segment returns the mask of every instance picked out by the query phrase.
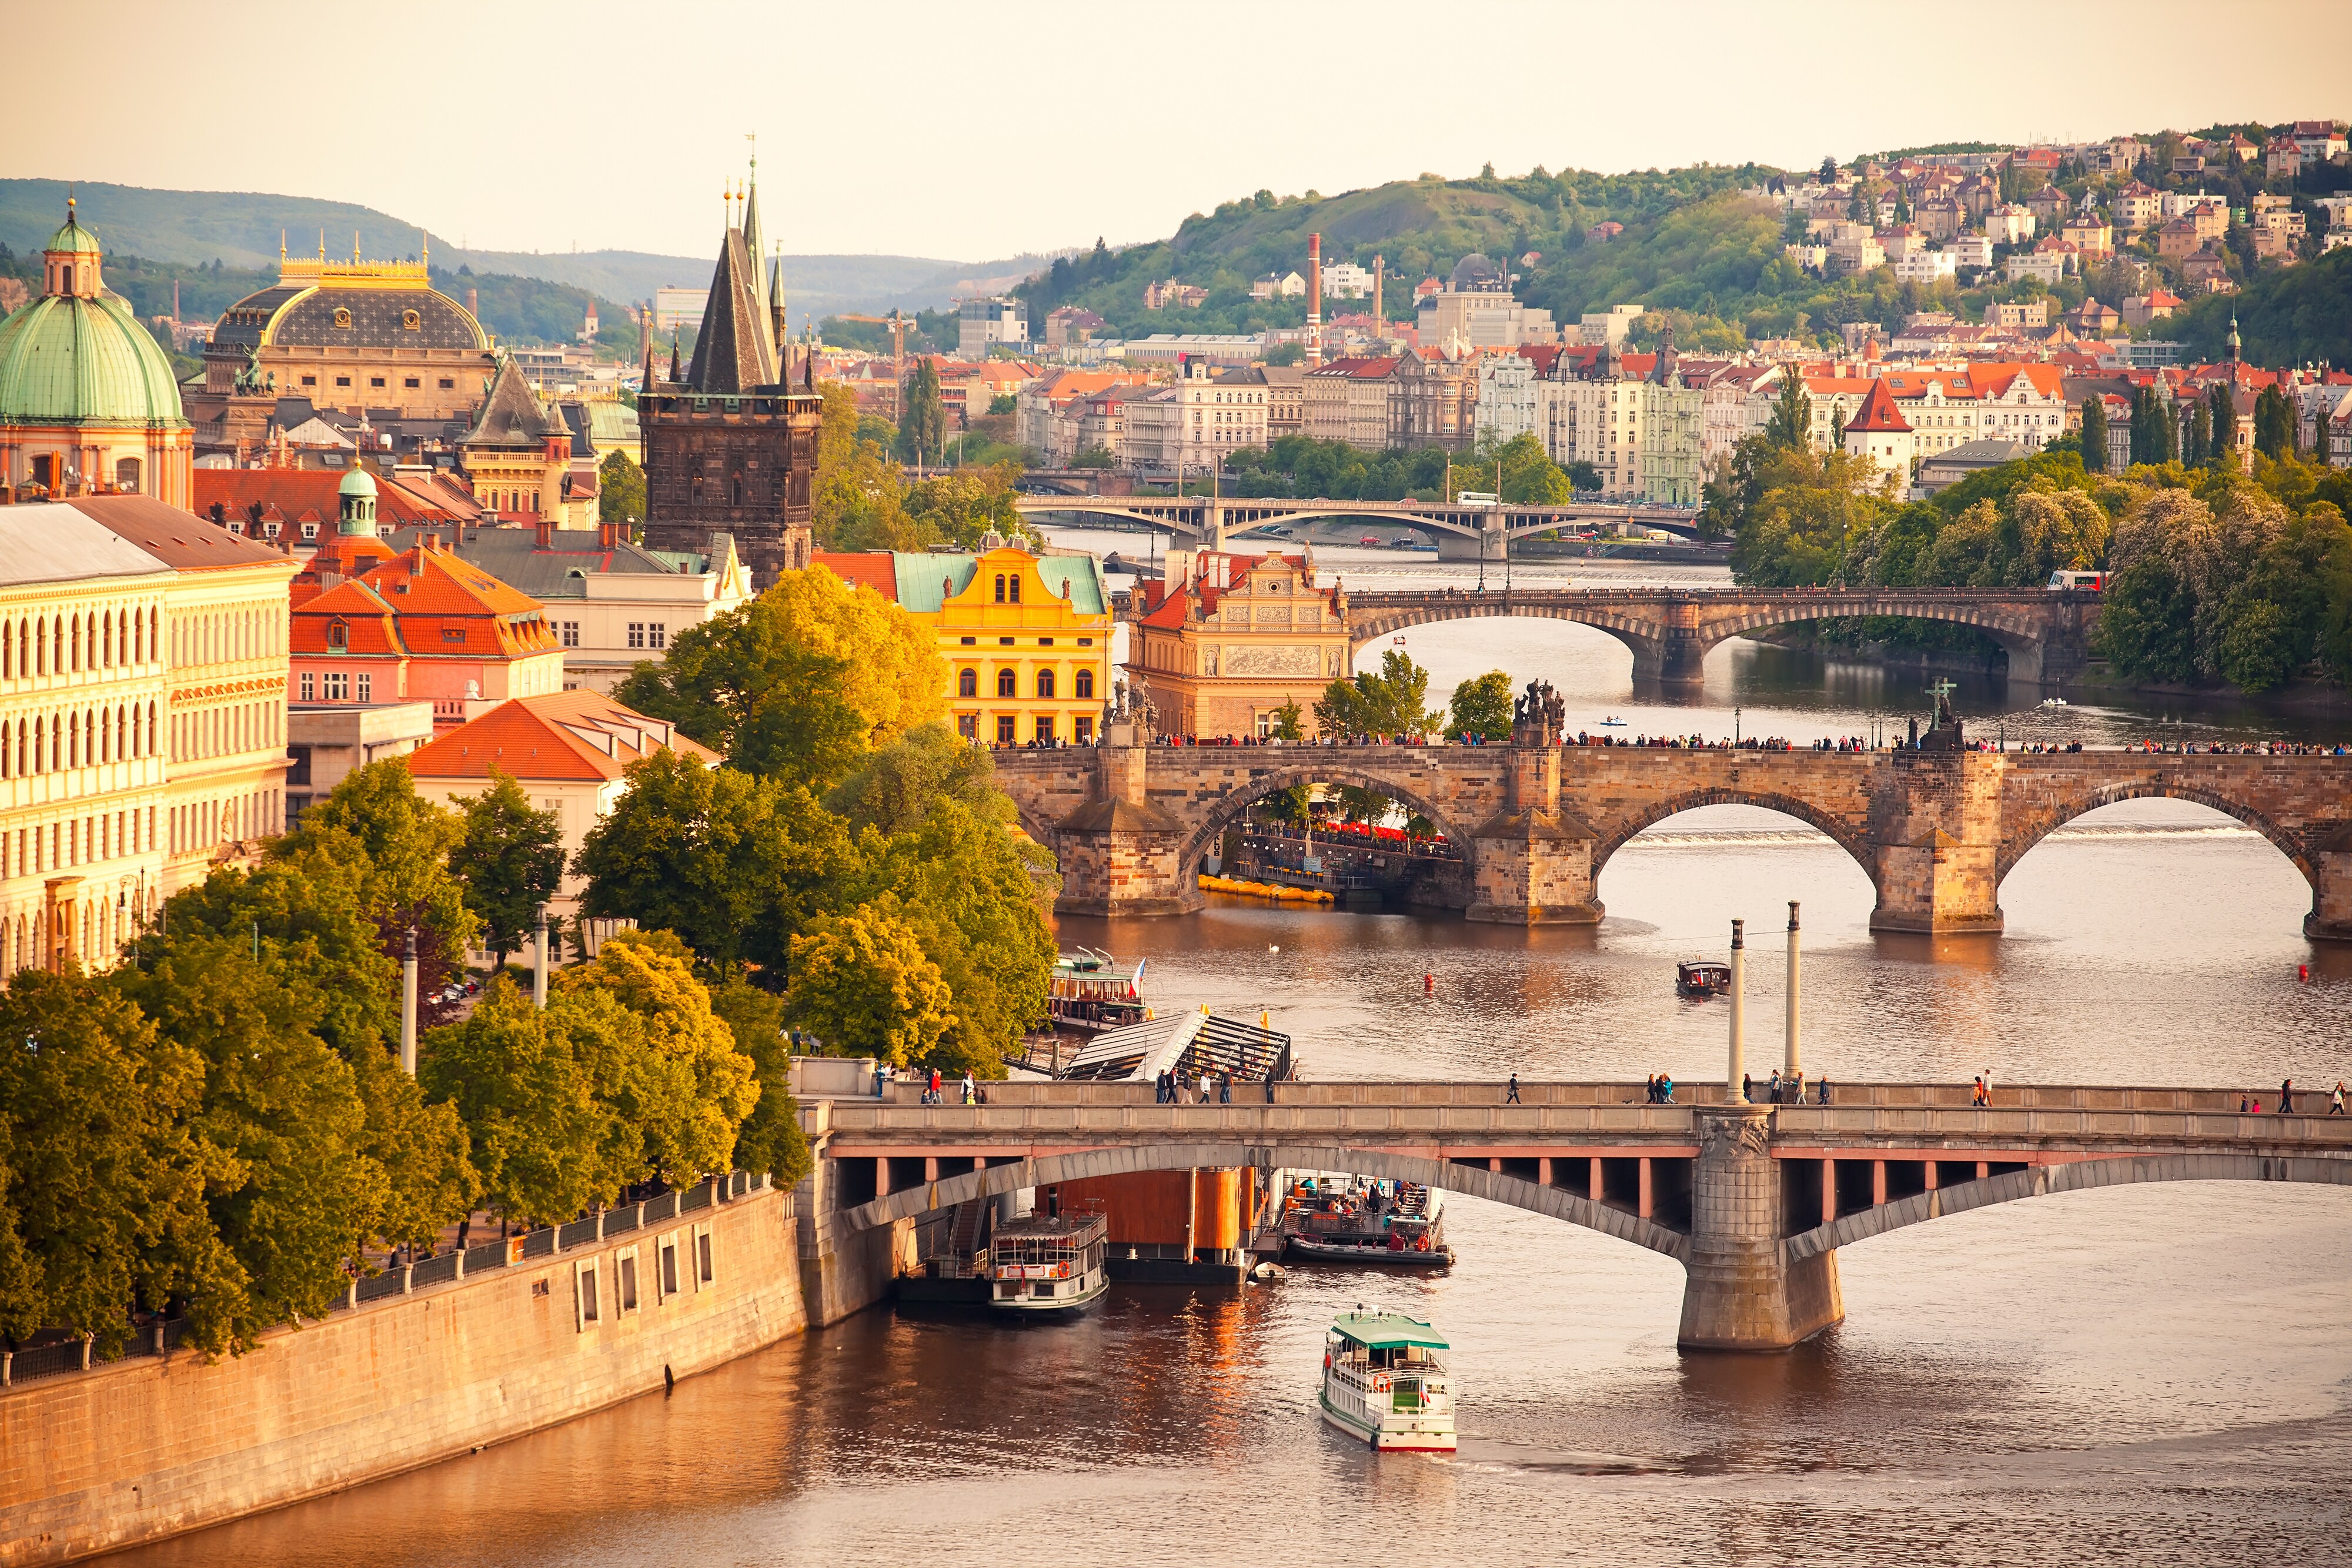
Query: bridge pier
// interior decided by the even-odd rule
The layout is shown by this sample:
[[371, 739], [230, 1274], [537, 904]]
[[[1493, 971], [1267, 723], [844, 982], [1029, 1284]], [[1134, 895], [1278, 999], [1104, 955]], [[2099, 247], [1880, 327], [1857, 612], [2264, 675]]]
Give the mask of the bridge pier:
[[1438, 559], [1442, 562], [1476, 562], [1501, 563], [1508, 558], [1507, 536], [1499, 529], [1483, 529], [1475, 536], [1446, 530], [1437, 532]]
[[[1472, 899], [1464, 914], [1467, 920], [1507, 925], [1598, 924], [1605, 912], [1594, 894], [1593, 853], [1599, 836], [1583, 820], [1559, 807], [1561, 750], [1553, 744], [1517, 744], [1507, 751], [1505, 807], [1475, 830]], [[1520, 735], [1522, 742], [1537, 738], [1530, 728]]]
[[2318, 849], [2308, 856], [2314, 889], [2313, 908], [2304, 920], [2304, 933], [2307, 939], [2352, 942], [2352, 827], [2346, 827], [2321, 840]]
[[1184, 824], [1150, 800], [1146, 779], [1151, 747], [1139, 742], [1134, 721], [1121, 718], [1106, 726], [1104, 742], [1096, 750], [1097, 773], [1089, 799], [1060, 822], [1056, 834], [1064, 889], [1055, 906], [1059, 913], [1107, 916], [1191, 914], [1206, 906], [1195, 869], [1183, 853], [1190, 834]]
[[1701, 1148], [1693, 1170], [1691, 1226], [1678, 1346], [1685, 1350], [1765, 1352], [1787, 1349], [1842, 1321], [1844, 1314], [1833, 1249], [1794, 1260], [1787, 1258], [1781, 1237], [1783, 1211], [1782, 1170], [1771, 1153], [1773, 1113], [1770, 1106], [1733, 1103], [1693, 1107]]
[[1872, 874], [1877, 896], [1869, 926], [1874, 931], [1941, 935], [2000, 933], [2005, 924], [1998, 895], [2004, 758], [1998, 754], [1904, 751], [1892, 754], [1890, 787], [1875, 791], [1869, 810], [1877, 862]]

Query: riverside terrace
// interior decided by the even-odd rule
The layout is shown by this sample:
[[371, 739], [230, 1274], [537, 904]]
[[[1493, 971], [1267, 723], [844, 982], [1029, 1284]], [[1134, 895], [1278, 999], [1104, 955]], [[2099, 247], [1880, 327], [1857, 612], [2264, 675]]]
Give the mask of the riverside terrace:
[[1785, 812], [1826, 833], [1869, 874], [1876, 894], [1873, 930], [1942, 934], [2000, 932], [1999, 883], [2048, 833], [2083, 813], [2133, 798], [2165, 797], [2206, 804], [2256, 830], [2293, 862], [2314, 888], [2305, 936], [2352, 941], [2352, 755], [2186, 755], [2117, 749], [2050, 755], [1898, 748], [1861, 752], [1561, 745], [1529, 729], [1509, 746], [1265, 744], [1244, 747], [1142, 745], [1135, 725], [1115, 717], [1097, 747], [995, 752], [995, 779], [1017, 805], [1024, 831], [1056, 853], [1065, 883], [1056, 908], [1070, 915], [1183, 915], [1205, 906], [1195, 875], [1214, 840], [1268, 794], [1301, 783], [1354, 784], [1380, 792], [1427, 818], [1463, 854], [1459, 867], [1434, 867], [1412, 887], [1412, 902], [1499, 924], [1598, 923], [1598, 879], [1612, 855], [1639, 831], [1696, 806], [1741, 802]]
[[1279, 1083], [1273, 1104], [1252, 1099], [1263, 1086], [1235, 1084], [1235, 1103], [1157, 1104], [1147, 1083], [1010, 1083], [992, 1086], [987, 1106], [922, 1106], [905, 1084], [887, 1102], [860, 1097], [804, 1106], [818, 1167], [806, 1191], [820, 1248], [847, 1251], [857, 1235], [976, 1198], [1058, 1182], [1142, 1171], [1210, 1167], [1337, 1171], [1425, 1184], [1579, 1224], [1677, 1260], [1687, 1270], [1679, 1340], [1688, 1349], [1772, 1350], [1792, 1344], [1843, 1319], [1835, 1250], [1899, 1228], [2000, 1203], [2108, 1186], [2177, 1180], [2285, 1181], [2352, 1186], [2352, 1117], [2238, 1113], [2238, 1090], [2027, 1085], [1999, 1088], [1990, 1107], [1971, 1106], [1968, 1085], [1838, 1084], [1829, 1106], [1729, 1103], [1719, 1085], [1677, 1085], [1687, 1104], [1648, 1104], [1642, 1083], [1523, 1083], [1515, 1105], [1498, 1082]]

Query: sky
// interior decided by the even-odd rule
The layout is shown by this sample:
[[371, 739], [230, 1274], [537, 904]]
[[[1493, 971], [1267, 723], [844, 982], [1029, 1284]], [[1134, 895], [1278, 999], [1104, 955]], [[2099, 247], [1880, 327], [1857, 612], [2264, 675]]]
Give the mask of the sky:
[[2182, 0], [1787, 4], [1770, 0], [1301, 5], [1204, 0], [849, 5], [408, 0], [400, 5], [0, 0], [9, 55], [61, 68], [14, 71], [0, 101], [0, 173], [197, 190], [252, 190], [359, 202], [480, 248], [708, 254], [757, 133], [765, 231], [792, 253], [887, 253], [969, 261], [1168, 235], [1186, 214], [1255, 191], [1334, 193], [1421, 173], [1662, 168], [1702, 161], [1813, 166], [1821, 158], [1951, 140], [2019, 141], [2352, 114], [2352, 0]]

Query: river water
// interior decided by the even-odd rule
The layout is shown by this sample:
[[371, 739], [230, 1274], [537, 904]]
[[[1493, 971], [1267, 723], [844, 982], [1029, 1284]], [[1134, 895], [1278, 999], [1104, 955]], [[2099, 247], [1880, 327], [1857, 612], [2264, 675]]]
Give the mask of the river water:
[[[1847, 1322], [1781, 1357], [1680, 1356], [1673, 1345], [1682, 1278], [1671, 1260], [1544, 1218], [1463, 1199], [1447, 1207], [1458, 1266], [1429, 1277], [1306, 1268], [1235, 1295], [1122, 1288], [1084, 1322], [1053, 1328], [880, 1309], [602, 1415], [429, 1470], [124, 1556], [124, 1563], [572, 1565], [859, 1563], [2335, 1563], [2352, 1559], [2352, 1207], [2342, 1189], [2196, 1184], [2067, 1194], [1897, 1230], [1841, 1254]], [[2094, 813], [2031, 852], [2002, 886], [2007, 935], [1948, 942], [1872, 936], [1869, 882], [1830, 841], [1770, 811], [1716, 806], [1665, 821], [1611, 861], [1599, 928], [1507, 930], [1444, 917], [1217, 905], [1178, 922], [1062, 921], [1061, 937], [1147, 957], [1153, 1005], [1272, 1014], [1314, 1077], [1706, 1077], [1723, 1065], [1723, 1008], [1672, 995], [1673, 960], [1721, 950], [1731, 916], [1751, 922], [1750, 1061], [1777, 1058], [1785, 901], [1804, 904], [1806, 1066], [1838, 1078], [2098, 1082], [2321, 1087], [2352, 1071], [2352, 954], [2300, 938], [2307, 886], [2265, 841], [2200, 806], [2137, 800]], [[1675, 733], [1774, 732], [1808, 739], [1917, 711], [1916, 685], [1735, 644], [1710, 658], [1705, 697], [1653, 715], [1631, 702], [1629, 658], [1601, 633], [1545, 622], [1484, 622], [1416, 629], [1408, 644], [1438, 691], [1492, 666], [1568, 692], [1572, 727], [1610, 713]], [[1451, 1336], [1464, 1402], [1459, 1455], [1372, 1458], [1319, 1424], [1312, 1396], [1322, 1328], [1359, 1301], [1430, 1316]], [[2054, 738], [2110, 744], [2167, 716], [2155, 704], [2014, 712]], [[2242, 706], [2177, 710], [2179, 735], [2282, 733], [2278, 716]], [[1999, 724], [2003, 694], [1979, 683], [1960, 706]], [[1384, 561], [1339, 568], [1368, 587]]]

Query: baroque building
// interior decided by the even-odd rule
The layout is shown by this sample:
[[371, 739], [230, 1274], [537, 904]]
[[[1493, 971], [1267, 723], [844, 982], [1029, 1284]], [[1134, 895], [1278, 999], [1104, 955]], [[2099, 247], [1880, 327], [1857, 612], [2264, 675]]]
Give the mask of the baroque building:
[[1268, 737], [1276, 727], [1278, 709], [1296, 702], [1308, 738], [1318, 734], [1313, 706], [1331, 681], [1352, 674], [1345, 599], [1338, 585], [1318, 587], [1310, 556], [1270, 551], [1260, 557], [1211, 550], [1170, 552], [1164, 580], [1139, 582], [1139, 614], [1131, 628], [1128, 673], [1157, 736]]
[[102, 286], [102, 250], [97, 235], [79, 225], [69, 196], [67, 217], [44, 247], [43, 293], [0, 322], [0, 502], [110, 493], [142, 494], [184, 509], [191, 505], [192, 433], [168, 359], [123, 299]]
[[742, 201], [740, 223], [730, 211], [691, 363], [681, 374], [674, 345], [668, 377], [657, 377], [649, 337], [638, 407], [646, 486], [646, 546], [656, 551], [708, 555], [717, 535], [730, 535], [760, 589], [772, 586], [782, 571], [805, 568], [812, 559], [811, 507], [823, 403], [814, 386], [814, 351], [803, 355], [802, 386], [793, 387], [781, 263], [762, 273], [755, 180]]

